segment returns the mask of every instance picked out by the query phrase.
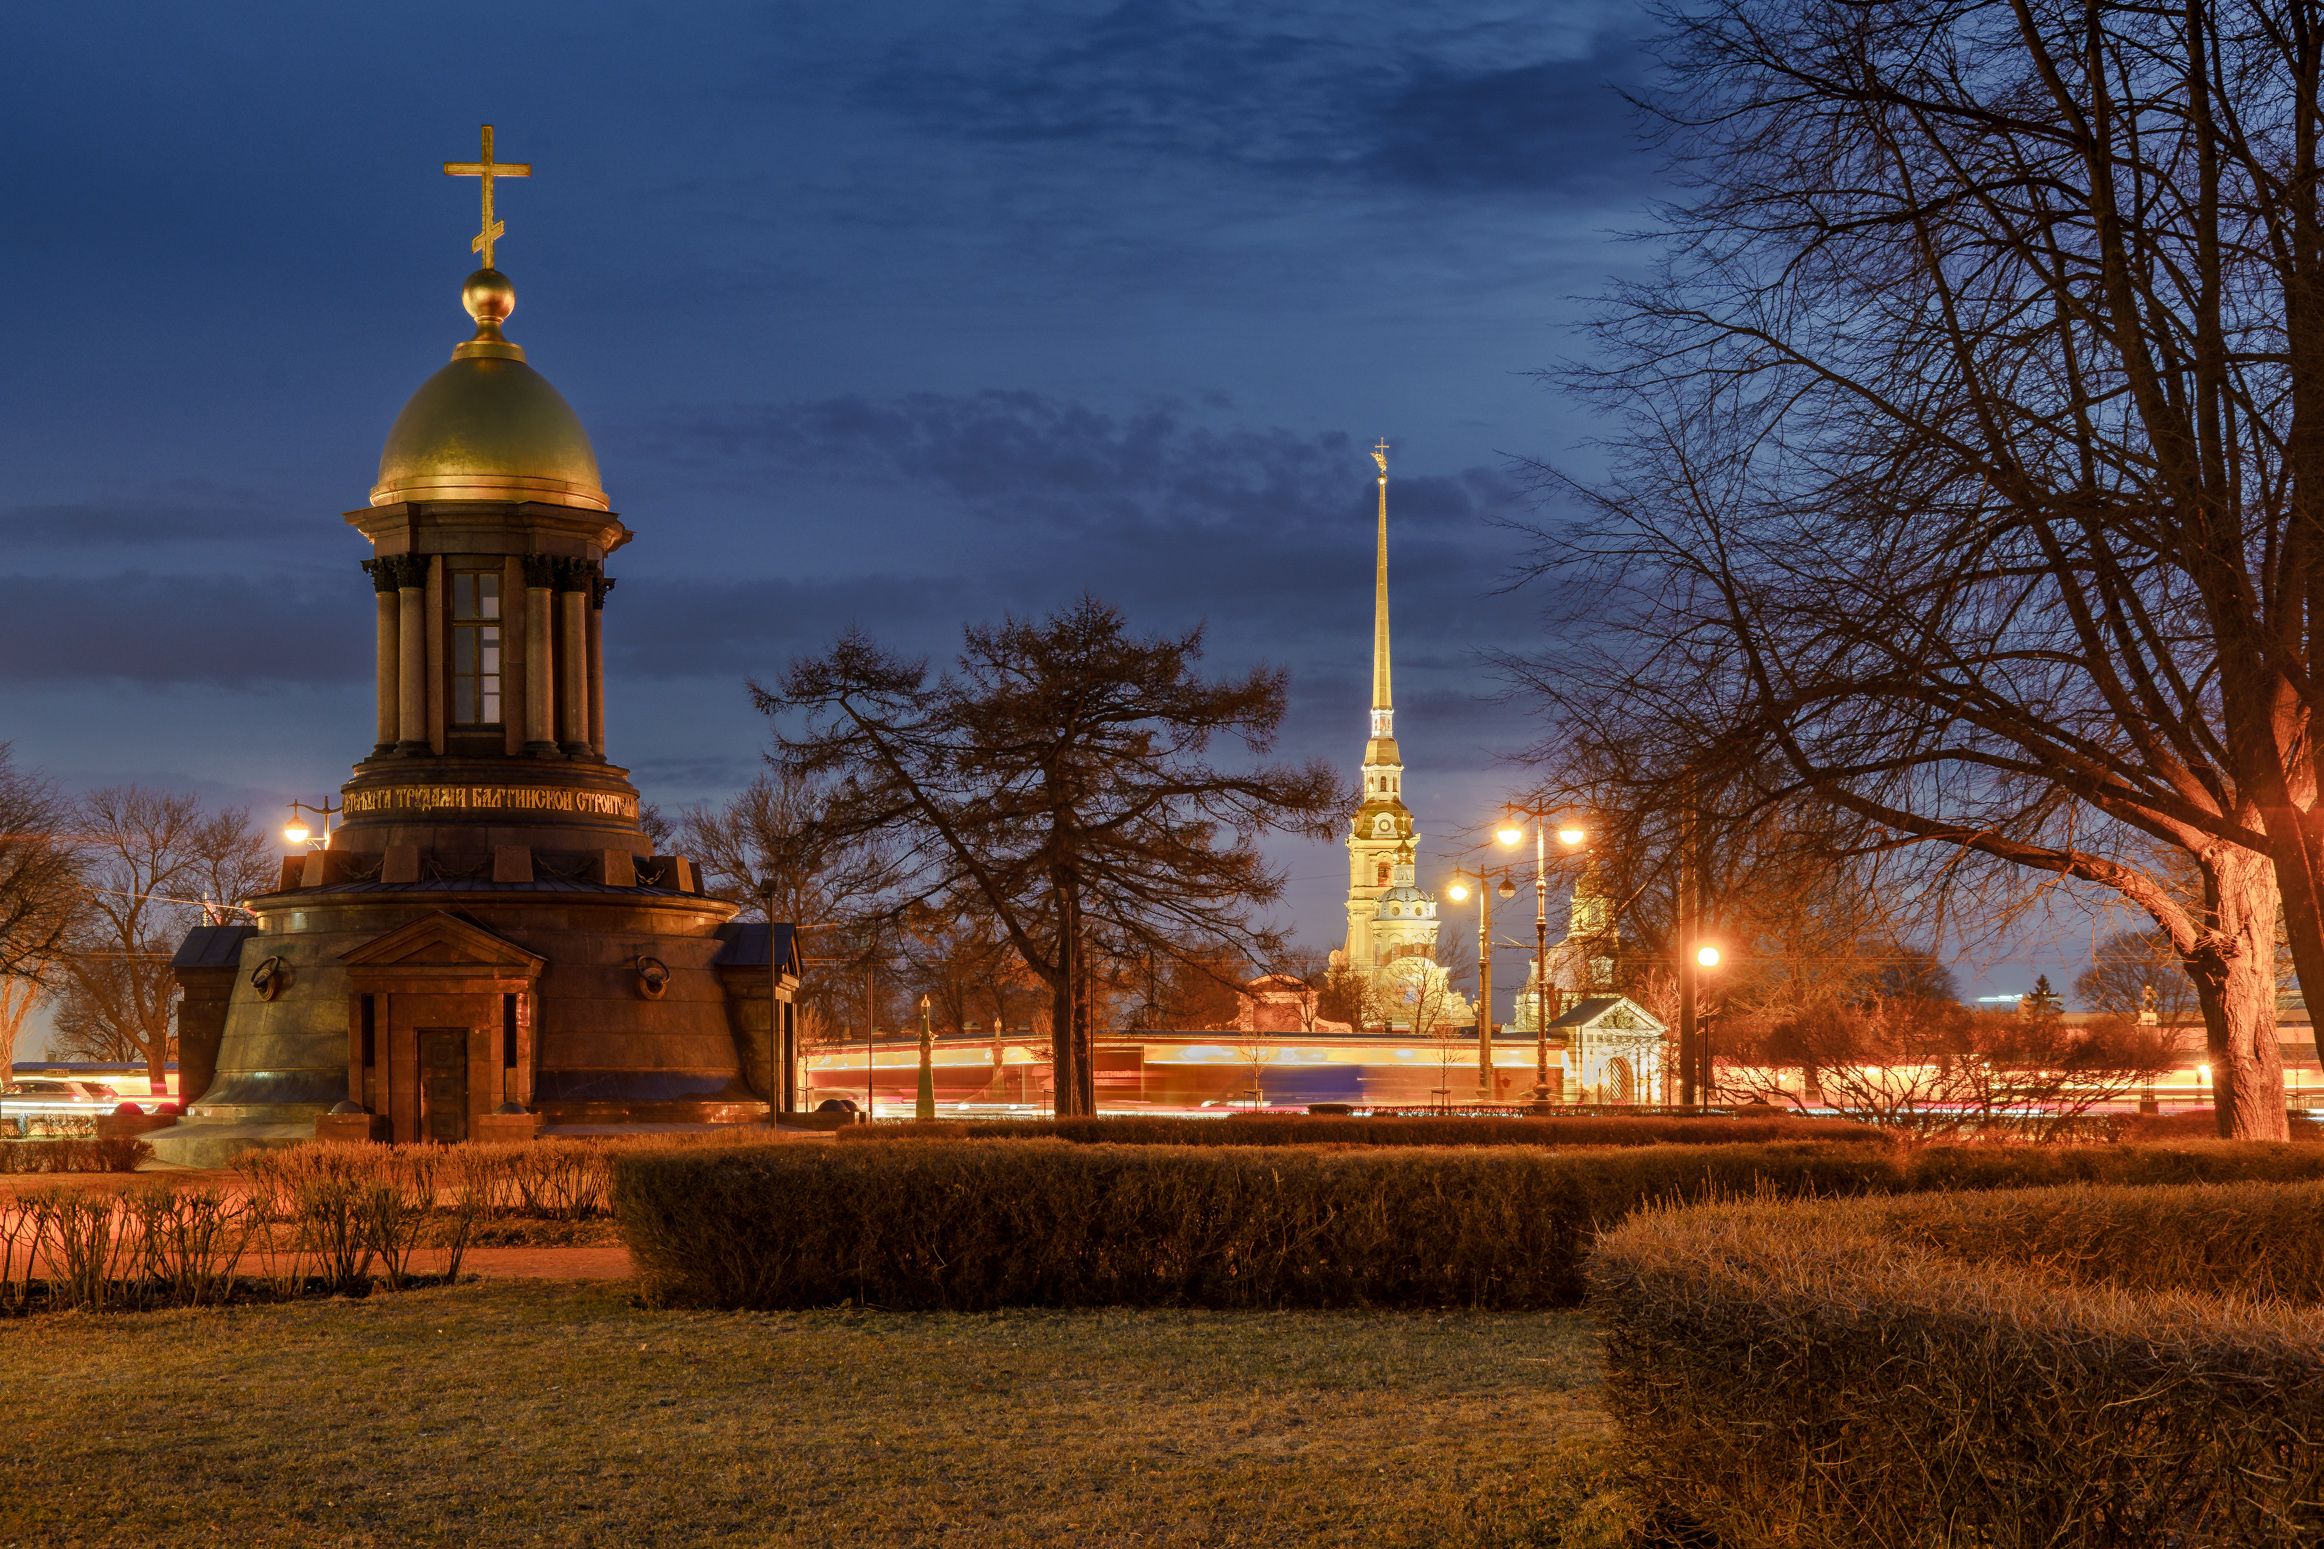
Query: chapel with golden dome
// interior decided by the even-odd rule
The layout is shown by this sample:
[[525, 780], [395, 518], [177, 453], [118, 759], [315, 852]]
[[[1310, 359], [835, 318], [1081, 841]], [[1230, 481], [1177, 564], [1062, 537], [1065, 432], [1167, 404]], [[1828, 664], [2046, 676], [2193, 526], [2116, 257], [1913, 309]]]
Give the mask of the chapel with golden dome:
[[495, 266], [494, 180], [529, 175], [530, 165], [495, 162], [489, 125], [480, 161], [443, 168], [482, 181], [482, 223], [472, 247], [484, 261], [460, 292], [474, 331], [408, 399], [390, 428], [367, 503], [344, 517], [367, 547], [376, 648], [375, 742], [341, 789], [341, 821], [320, 846], [287, 859], [278, 889], [249, 902], [256, 923], [199, 927], [177, 953], [184, 1122], [151, 1137], [162, 1155], [182, 1160], [315, 1133], [403, 1141], [525, 1136], [566, 1125], [760, 1121], [796, 1102], [791, 996], [799, 969], [790, 926], [738, 922], [736, 905], [708, 895], [687, 857], [657, 852], [626, 771], [609, 761], [604, 689], [608, 559], [635, 536], [613, 509], [582, 420], [504, 331], [517, 301], [513, 282]]

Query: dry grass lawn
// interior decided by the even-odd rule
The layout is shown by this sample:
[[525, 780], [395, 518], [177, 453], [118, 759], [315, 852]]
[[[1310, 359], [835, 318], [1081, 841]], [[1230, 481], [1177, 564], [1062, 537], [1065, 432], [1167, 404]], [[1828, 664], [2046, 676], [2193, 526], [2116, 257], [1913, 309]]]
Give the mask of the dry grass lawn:
[[347, 1545], [1568, 1545], [1617, 1543], [1624, 1513], [1605, 1485], [1595, 1337], [1581, 1315], [1132, 1312], [923, 1315], [859, 1312], [724, 1314], [637, 1309], [624, 1285], [500, 1284], [264, 1308], [34, 1319], [0, 1326], [0, 1381], [11, 1433], [0, 1488], [0, 1544]]

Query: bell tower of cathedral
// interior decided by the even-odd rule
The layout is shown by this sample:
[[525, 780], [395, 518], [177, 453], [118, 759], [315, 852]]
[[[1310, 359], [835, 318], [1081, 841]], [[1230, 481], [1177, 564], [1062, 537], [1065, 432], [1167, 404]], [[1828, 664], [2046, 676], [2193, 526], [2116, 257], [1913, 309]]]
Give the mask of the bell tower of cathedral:
[[1375, 973], [1395, 958], [1429, 954], [1437, 936], [1436, 902], [1414, 885], [1418, 830], [1402, 796], [1403, 764], [1393, 728], [1387, 538], [1387, 443], [1383, 440], [1370, 452], [1378, 468], [1378, 490], [1371, 696], [1368, 739], [1362, 762], [1362, 798], [1347, 841], [1350, 863], [1346, 940], [1340, 961], [1358, 972]]

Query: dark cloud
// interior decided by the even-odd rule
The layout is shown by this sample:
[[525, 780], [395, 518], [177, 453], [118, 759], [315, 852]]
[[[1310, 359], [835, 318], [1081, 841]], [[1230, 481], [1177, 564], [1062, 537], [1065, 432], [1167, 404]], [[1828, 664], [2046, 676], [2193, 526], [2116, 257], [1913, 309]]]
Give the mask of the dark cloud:
[[[981, 519], [1006, 527], [1038, 524], [1100, 535], [1128, 524], [1160, 532], [1260, 537], [1287, 529], [1321, 532], [1371, 508], [1372, 468], [1364, 441], [1341, 431], [1305, 432], [1224, 422], [1224, 399], [1156, 401], [1120, 414], [1037, 392], [990, 390], [969, 394], [914, 393], [880, 400], [854, 396], [756, 408], [710, 411], [653, 427], [636, 439], [659, 447], [684, 446], [752, 469], [891, 482], [943, 496]], [[1497, 470], [1471, 467], [1450, 475], [1395, 473], [1394, 500], [1399, 527], [1462, 526], [1509, 508], [1520, 495], [1515, 482]]]
[[160, 575], [130, 572], [102, 577], [0, 577], [0, 659], [15, 682], [122, 680], [147, 684], [260, 685], [269, 682], [310, 683], [367, 678], [372, 668], [367, 586], [237, 575]]
[[877, 638], [901, 637], [902, 645], [925, 636], [934, 620], [957, 624], [960, 586], [952, 581], [872, 575], [818, 581], [783, 577], [630, 576], [621, 580], [608, 604], [606, 635], [609, 666], [615, 672], [652, 677], [729, 677], [738, 684], [749, 675], [770, 676], [795, 655], [820, 651], [848, 628], [860, 626]]
[[1642, 85], [1644, 72], [1627, 52], [1612, 58], [1546, 61], [1466, 74], [1420, 70], [1378, 113], [1363, 170], [1404, 185], [1453, 192], [1504, 192], [1535, 195], [1635, 196], [1640, 180], [1651, 175], [1652, 159], [1621, 91]]
[[1621, 93], [1646, 81], [1647, 63], [1636, 42], [1643, 18], [1617, 6], [1598, 18], [1548, 12], [1507, 22], [1428, 11], [1426, 23], [1405, 30], [1288, 8], [1141, 2], [1016, 34], [1020, 41], [961, 51], [916, 45], [868, 84], [867, 100], [933, 128], [1002, 143], [1111, 146], [1296, 178], [1336, 177], [1446, 195], [1632, 195], [1651, 165]]
[[[728, 411], [657, 425], [639, 438], [736, 471], [741, 488], [765, 487], [778, 468], [786, 481], [878, 488], [893, 517], [855, 516], [853, 539], [923, 569], [826, 580], [659, 574], [625, 582], [607, 633], [617, 669], [660, 675], [771, 673], [796, 654], [823, 649], [842, 629], [859, 624], [893, 650], [949, 663], [963, 623], [1045, 612], [1087, 592], [1119, 605], [1141, 631], [1205, 626], [1212, 670], [1230, 673], [1264, 660], [1290, 669], [1294, 720], [1286, 736], [1302, 750], [1332, 754], [1360, 734], [1368, 690], [1375, 501], [1372, 464], [1359, 437], [1238, 424], [1223, 399], [1154, 403], [1118, 413], [1041, 393], [995, 391], [838, 399]], [[1522, 511], [1524, 489], [1502, 469], [1472, 466], [1449, 473], [1397, 474], [1391, 488], [1391, 560], [1399, 697], [1416, 726], [1431, 726], [1464, 751], [1507, 743], [1511, 712], [1497, 704], [1485, 652], [1525, 645], [1535, 603], [1497, 593], [1508, 556], [1488, 518]], [[942, 526], [952, 537], [940, 554], [914, 553], [911, 534]]]
[[[1026, 390], [843, 398], [723, 411], [656, 426], [639, 438], [764, 484], [767, 469], [831, 487], [848, 541], [887, 560], [820, 574], [784, 573], [777, 552], [705, 573], [677, 532], [649, 556], [622, 556], [606, 622], [610, 670], [621, 680], [729, 682], [736, 716], [747, 716], [740, 687], [860, 626], [895, 650], [950, 662], [963, 624], [1047, 612], [1086, 592], [1118, 604], [1142, 631], [1205, 626], [1216, 671], [1267, 661], [1292, 669], [1295, 703], [1360, 712], [1369, 642], [1374, 492], [1364, 441], [1347, 433], [1247, 425], [1215, 394], [1115, 411]], [[264, 574], [119, 575], [0, 581], [0, 659], [24, 682], [186, 684], [338, 683], [360, 697], [369, 678], [369, 598], [358, 578], [311, 567], [279, 580]], [[1501, 470], [1398, 474], [1392, 486], [1392, 558], [1401, 686], [1409, 704], [1440, 704], [1458, 722], [1478, 695], [1479, 655], [1522, 626], [1525, 605], [1492, 596], [1501, 562], [1487, 518], [1514, 510], [1522, 490]], [[874, 485], [899, 512], [885, 530], [856, 493]], [[684, 765], [666, 730], [650, 744]], [[939, 551], [920, 536], [940, 527], [952, 540]]]
[[264, 542], [316, 527], [314, 517], [253, 508], [252, 503], [218, 497], [187, 500], [138, 498], [125, 500], [34, 503], [0, 506], [0, 542], [12, 551], [61, 551], [178, 544], [209, 545]]

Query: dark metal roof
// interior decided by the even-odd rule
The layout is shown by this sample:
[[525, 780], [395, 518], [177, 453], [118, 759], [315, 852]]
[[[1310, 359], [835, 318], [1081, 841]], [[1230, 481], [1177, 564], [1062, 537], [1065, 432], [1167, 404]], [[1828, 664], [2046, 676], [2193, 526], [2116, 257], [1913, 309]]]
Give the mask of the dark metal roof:
[[257, 932], [257, 927], [248, 924], [199, 925], [189, 931], [172, 958], [172, 969], [232, 968], [237, 966], [243, 943]]
[[281, 899], [280, 907], [295, 907], [300, 899], [347, 894], [469, 893], [514, 894], [583, 894], [611, 897], [698, 898], [702, 895], [656, 886], [619, 886], [539, 876], [530, 882], [498, 882], [480, 879], [436, 878], [407, 883], [389, 883], [373, 880], [340, 882], [310, 889], [296, 889], [268, 895], [270, 903]]
[[1585, 997], [1550, 1022], [1550, 1027], [1579, 1027], [1585, 1025], [1620, 1002], [1624, 997], [1613, 995]]
[[765, 922], [732, 922], [719, 928], [717, 934], [723, 944], [712, 962], [715, 967], [767, 968], [771, 962], [780, 962], [787, 973], [797, 977], [801, 971], [795, 926], [789, 923], [776, 923], [771, 927]]

